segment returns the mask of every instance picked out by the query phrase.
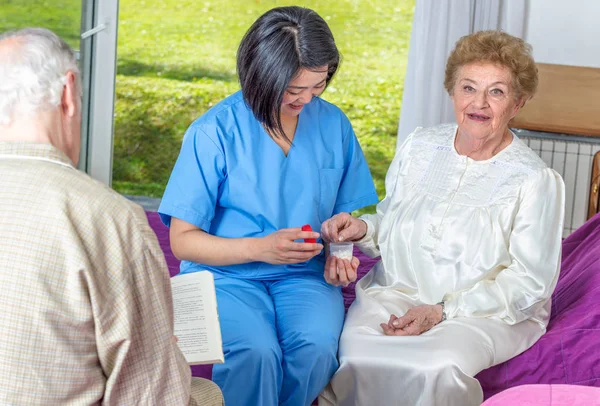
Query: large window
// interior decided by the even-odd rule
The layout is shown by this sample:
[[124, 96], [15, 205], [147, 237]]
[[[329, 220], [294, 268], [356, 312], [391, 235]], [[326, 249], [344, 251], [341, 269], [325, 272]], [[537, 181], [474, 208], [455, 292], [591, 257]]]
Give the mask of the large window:
[[197, 1], [161, 0], [120, 0], [113, 172], [113, 187], [122, 193], [157, 197], [161, 196], [180, 148], [184, 131], [193, 120], [229, 94], [239, 89], [235, 69], [235, 55], [242, 36], [256, 18], [270, 8], [287, 4], [306, 6], [318, 12], [330, 25], [344, 59], [337, 76], [322, 96], [340, 107], [349, 117], [365, 152], [380, 194], [384, 194], [384, 177], [394, 152], [414, 4], [414, 0], [299, 0], [294, 2], [241, 0]]
[[[81, 53], [80, 61], [84, 84], [83, 145], [80, 168], [124, 194], [157, 197], [161, 196], [178, 153], [184, 132], [191, 122], [209, 108], [239, 88], [235, 71], [235, 56], [238, 45], [245, 31], [257, 17], [272, 7], [288, 4], [277, 0], [222, 0], [216, 1], [140, 0], [0, 0], [0, 31], [28, 26], [42, 26], [55, 31]], [[297, 0], [294, 4], [314, 9], [329, 22], [344, 60], [337, 76], [323, 96], [340, 107], [350, 118], [368, 160], [379, 194], [383, 197], [385, 173], [394, 154], [411, 25], [415, 0]], [[118, 25], [118, 57], [115, 69]], [[87, 33], [87, 38], [80, 40], [80, 33]]]

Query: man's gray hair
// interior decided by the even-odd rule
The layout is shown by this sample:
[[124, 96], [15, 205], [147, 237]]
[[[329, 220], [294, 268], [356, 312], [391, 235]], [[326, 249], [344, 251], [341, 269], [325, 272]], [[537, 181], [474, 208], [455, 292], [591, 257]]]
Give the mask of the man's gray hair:
[[75, 55], [72, 49], [59, 37], [49, 30], [40, 28], [29, 28], [0, 34], [0, 125], [9, 125], [16, 114], [30, 114], [56, 107], [60, 104], [64, 86], [66, 82], [66, 75], [69, 70], [75, 73], [77, 81], [76, 88], [80, 91], [80, 77]]

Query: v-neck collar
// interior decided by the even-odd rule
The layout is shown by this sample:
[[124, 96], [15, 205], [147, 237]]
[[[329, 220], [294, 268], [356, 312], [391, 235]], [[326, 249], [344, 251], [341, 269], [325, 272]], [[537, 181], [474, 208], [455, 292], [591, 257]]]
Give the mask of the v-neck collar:
[[284, 151], [282, 147], [275, 142], [275, 141], [268, 133], [261, 124], [260, 126], [262, 129], [264, 136], [268, 137], [273, 146], [279, 150], [283, 159], [287, 161], [290, 157], [290, 153], [291, 155], [296, 147], [297, 148], [300, 143], [298, 142], [302, 127], [304, 119], [303, 119], [305, 111], [303, 109], [298, 116], [298, 119], [294, 135], [294, 137], [287, 154]]

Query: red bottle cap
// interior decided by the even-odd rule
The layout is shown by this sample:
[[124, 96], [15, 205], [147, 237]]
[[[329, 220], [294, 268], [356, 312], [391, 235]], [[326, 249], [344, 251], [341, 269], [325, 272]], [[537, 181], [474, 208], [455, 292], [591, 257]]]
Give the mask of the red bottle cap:
[[[308, 224], [302, 226], [302, 231], [313, 231], [312, 227]], [[315, 243], [317, 242], [316, 239], [312, 238], [305, 238], [304, 241], [306, 243]]]

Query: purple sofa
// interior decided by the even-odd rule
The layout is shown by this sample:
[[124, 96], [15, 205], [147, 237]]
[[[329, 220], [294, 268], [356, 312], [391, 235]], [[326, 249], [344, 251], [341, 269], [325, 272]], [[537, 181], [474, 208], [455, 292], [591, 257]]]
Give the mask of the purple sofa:
[[[598, 214], [563, 241], [563, 253], [561, 274], [553, 296], [552, 315], [547, 333], [530, 349], [518, 356], [504, 363], [481, 372], [477, 377], [482, 385], [486, 399], [508, 388], [528, 384], [572, 384], [600, 387], [600, 305], [600, 214]], [[170, 251], [168, 229], [162, 224], [157, 213], [147, 212], [149, 223], [156, 233], [165, 255], [171, 276], [179, 272], [179, 262]], [[360, 259], [359, 278], [365, 275], [377, 261], [356, 251], [355, 255]], [[212, 369], [210, 365], [192, 367], [193, 375], [210, 379]], [[343, 289], [346, 308], [354, 301], [354, 285]]]

